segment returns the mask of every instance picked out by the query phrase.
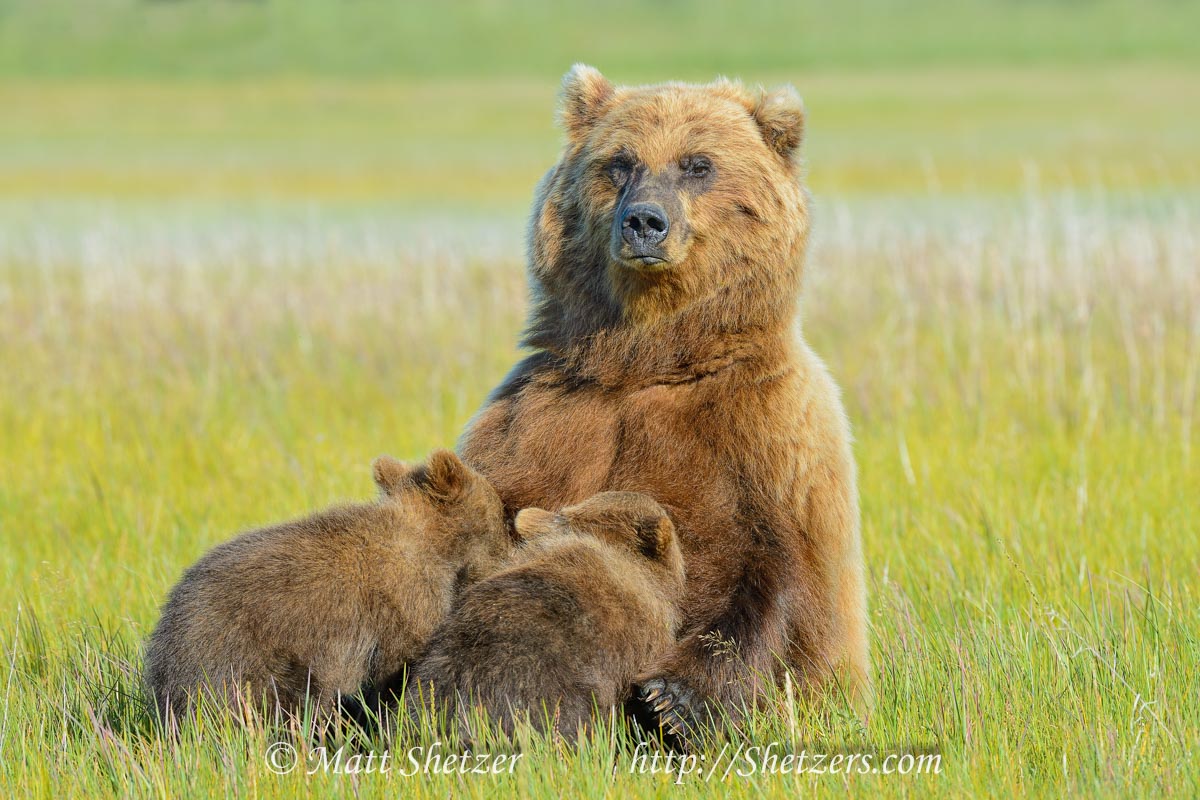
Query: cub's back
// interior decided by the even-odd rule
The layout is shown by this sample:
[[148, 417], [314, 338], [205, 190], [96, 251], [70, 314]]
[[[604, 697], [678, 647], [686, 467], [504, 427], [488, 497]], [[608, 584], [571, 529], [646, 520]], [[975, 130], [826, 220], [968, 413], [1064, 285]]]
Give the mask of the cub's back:
[[217, 546], [189, 568], [170, 594], [146, 650], [145, 681], [161, 710], [170, 697], [176, 707], [201, 687], [222, 681], [259, 683], [271, 679], [282, 686], [294, 671], [304, 681], [314, 653], [323, 663], [340, 660], [330, 648], [358, 651], [367, 646], [362, 629], [369, 627], [380, 595], [380, 579], [410, 585], [417, 593], [430, 582], [417, 577], [423, 566], [415, 533], [405, 530], [410, 521], [396, 504], [370, 503], [336, 507], [299, 520], [250, 531]]
[[552, 543], [528, 543], [512, 565], [465, 591], [450, 617], [434, 636], [427, 657], [416, 670], [418, 679], [452, 683], [462, 692], [518, 701], [534, 696], [548, 697], [589, 688], [599, 689], [613, 682], [613, 675], [636, 671], [647, 650], [651, 650], [670, 627], [669, 611], [652, 587], [646, 586], [636, 560], [589, 536], [568, 535]]
[[333, 610], [358, 599], [373, 573], [389, 564], [398, 569], [416, 558], [411, 536], [404, 530], [408, 521], [401, 510], [388, 504], [342, 505], [296, 521], [249, 531], [213, 548], [187, 571], [171, 593], [164, 610], [164, 617], [173, 610], [222, 610], [239, 621], [246, 621], [270, 607], [275, 612], [296, 605], [289, 600], [304, 596], [308, 608], [298, 610], [310, 620], [314, 612]]

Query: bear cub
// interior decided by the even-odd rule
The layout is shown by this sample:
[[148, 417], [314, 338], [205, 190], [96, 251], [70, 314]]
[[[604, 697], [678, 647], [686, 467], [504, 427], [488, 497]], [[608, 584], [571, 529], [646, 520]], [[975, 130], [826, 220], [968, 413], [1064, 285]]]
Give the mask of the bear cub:
[[456, 591], [498, 568], [514, 547], [499, 497], [489, 483], [449, 451], [438, 450], [423, 465], [409, 466], [387, 456], [375, 460], [372, 473], [381, 493], [375, 502], [334, 507], [306, 518], [245, 533], [215, 548], [187, 571], [171, 593], [148, 644], [144, 680], [163, 721], [188, 711], [201, 693], [226, 706], [245, 704], [261, 710], [295, 713], [308, 697], [322, 714], [335, 709], [339, 697], [396, 674], [418, 656], [449, 609]]
[[573, 741], [594, 712], [623, 704], [638, 674], [673, 645], [679, 618], [678, 604], [684, 587], [684, 566], [672, 521], [661, 506], [643, 493], [604, 492], [556, 514], [535, 508], [522, 509], [514, 521], [521, 544], [506, 567], [464, 591], [414, 670], [408, 698], [411, 705], [431, 700], [436, 712], [448, 712], [465, 731], [468, 705], [480, 707], [510, 735], [518, 718], [541, 730], [551, 729]]

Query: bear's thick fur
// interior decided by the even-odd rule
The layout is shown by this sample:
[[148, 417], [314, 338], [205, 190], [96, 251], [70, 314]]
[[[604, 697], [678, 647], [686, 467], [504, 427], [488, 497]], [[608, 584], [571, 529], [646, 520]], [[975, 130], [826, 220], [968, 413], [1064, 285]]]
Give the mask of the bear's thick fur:
[[688, 572], [681, 642], [644, 674], [640, 692], [648, 712], [669, 729], [685, 730], [716, 702], [734, 714], [786, 665], [811, 692], [836, 684], [862, 704], [870, 694], [865, 596], [855, 469], [846, 418], [834, 380], [798, 334], [798, 299], [810, 217], [797, 154], [805, 118], [793, 89], [753, 93], [730, 81], [617, 88], [592, 68], [577, 65], [564, 79], [561, 116], [567, 135], [566, 151], [537, 188], [531, 222], [529, 272], [533, 301], [523, 344], [532, 349], [488, 399], [459, 441], [461, 456], [493, 481], [510, 514], [528, 506], [562, 508], [605, 489], [646, 492], [666, 507], [675, 521]]
[[646, 665], [669, 650], [674, 641], [685, 572], [673, 525], [664, 509], [645, 494], [607, 491], [555, 514], [536, 508], [521, 510], [514, 523], [523, 543], [504, 568], [466, 590], [431, 641], [427, 655], [416, 665], [408, 696], [414, 704], [433, 697], [435, 707], [449, 712], [464, 725], [466, 707], [478, 704], [510, 734], [517, 719], [526, 718], [536, 729], [551, 727], [571, 741], [586, 727], [595, 707], [602, 712], [624, 705], [635, 678]]
[[448, 451], [435, 451], [424, 465], [408, 466], [386, 456], [376, 460], [373, 473], [381, 494], [376, 502], [336, 507], [296, 521], [248, 532], [211, 550], [185, 574], [172, 591], [147, 648], [144, 681], [162, 719], [168, 720], [188, 711], [201, 691], [218, 702], [295, 712], [307, 695], [319, 709], [330, 710], [338, 697], [390, 679], [418, 655], [449, 610], [455, 591], [496, 569], [514, 547], [500, 499], [487, 481]]

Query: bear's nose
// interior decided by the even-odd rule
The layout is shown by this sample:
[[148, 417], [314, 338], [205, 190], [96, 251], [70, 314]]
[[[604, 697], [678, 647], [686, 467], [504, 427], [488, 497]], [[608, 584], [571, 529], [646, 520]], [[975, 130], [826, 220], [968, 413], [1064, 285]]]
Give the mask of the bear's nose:
[[659, 204], [648, 202], [640, 202], [628, 207], [622, 219], [622, 235], [625, 241], [636, 249], [657, 246], [665, 239], [669, 230], [669, 221], [665, 211]]

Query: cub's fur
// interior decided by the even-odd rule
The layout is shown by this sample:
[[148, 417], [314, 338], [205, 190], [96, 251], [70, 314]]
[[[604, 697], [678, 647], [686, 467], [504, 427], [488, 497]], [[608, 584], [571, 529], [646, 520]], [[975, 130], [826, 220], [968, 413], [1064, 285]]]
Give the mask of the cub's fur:
[[572, 740], [597, 706], [602, 712], [625, 701], [636, 675], [670, 648], [679, 619], [677, 604], [683, 591], [684, 569], [672, 522], [662, 507], [643, 494], [608, 491], [555, 514], [539, 509], [524, 509], [516, 518], [517, 534], [526, 539], [505, 568], [467, 590], [431, 642], [429, 651], [415, 669], [416, 684], [409, 689], [410, 702], [433, 699], [433, 707], [452, 711], [463, 722], [468, 703], [482, 706], [509, 733], [516, 719], [525, 717], [540, 730], [548, 725]]
[[458, 583], [468, 583], [496, 569], [513, 548], [499, 498], [488, 482], [447, 451], [435, 451], [424, 465], [408, 466], [386, 456], [375, 461], [373, 471], [380, 495], [376, 502], [336, 507], [300, 520], [248, 532], [213, 549], [187, 572], [171, 593], [146, 651], [145, 682], [163, 719], [188, 711], [200, 692], [224, 703], [295, 712], [307, 696], [324, 712], [363, 684], [388, 678], [417, 656], [448, 610]]

